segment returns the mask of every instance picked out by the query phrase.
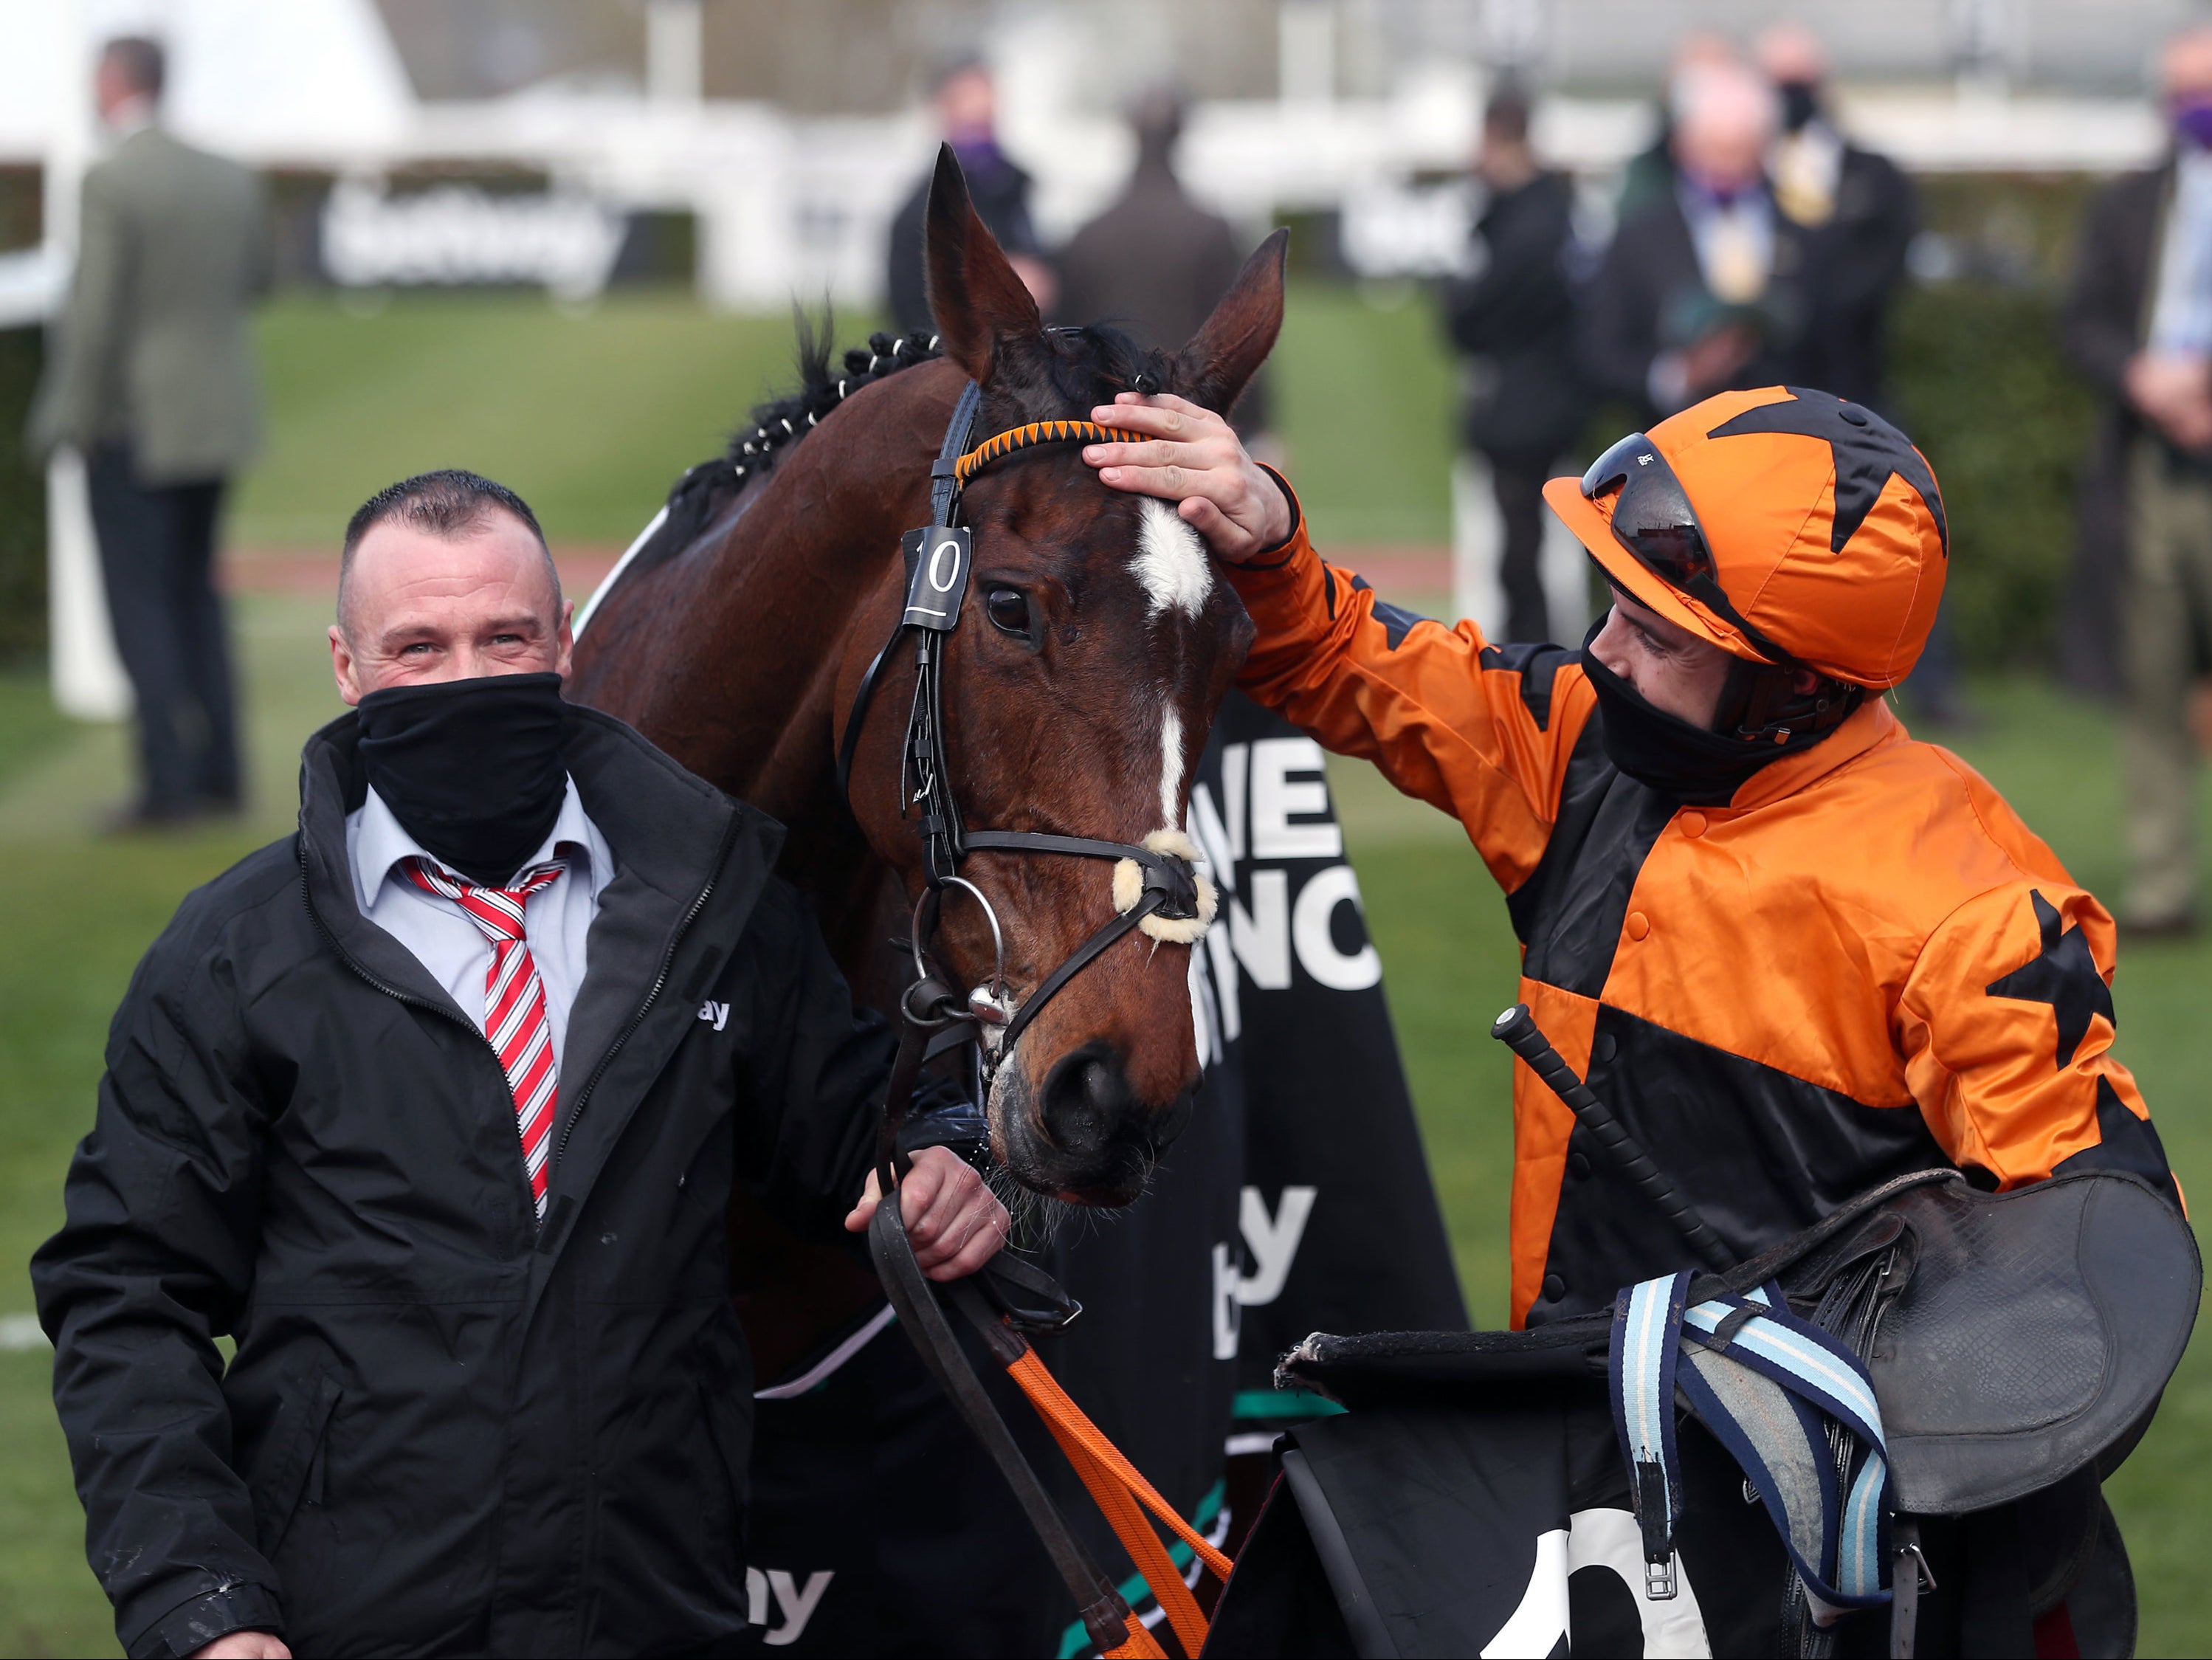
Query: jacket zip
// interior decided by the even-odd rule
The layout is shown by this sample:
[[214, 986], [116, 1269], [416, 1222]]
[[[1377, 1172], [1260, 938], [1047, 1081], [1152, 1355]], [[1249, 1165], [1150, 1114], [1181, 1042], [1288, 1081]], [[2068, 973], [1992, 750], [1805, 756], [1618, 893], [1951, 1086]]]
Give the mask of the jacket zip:
[[665, 951], [653, 982], [626, 1024], [601, 1057], [579, 1093], [557, 1142], [551, 1163], [556, 1169], [563, 1157], [574, 1128], [602, 1076], [649, 1012], [672, 972], [674, 957], [690, 927], [709, 901], [736, 839], [741, 820], [733, 813], [707, 879], [678, 923]]
[[[300, 862], [303, 906], [318, 933], [329, 945], [334, 954], [349, 970], [376, 990], [407, 1006], [418, 1008], [460, 1026], [478, 1038], [500, 1069], [502, 1083], [507, 1083], [504, 1066], [482, 1029], [447, 1008], [389, 983], [370, 971], [349, 953], [313, 904], [304, 832], [301, 838]], [[532, 1214], [534, 1234], [543, 1227], [535, 1215], [535, 1203], [526, 1176], [521, 1183], [526, 1207]], [[519, 1174], [524, 1169], [519, 1158], [516, 1168]]]
[[[740, 821], [733, 816], [722, 840], [709, 875], [680, 921], [663, 954], [656, 976], [644, 997], [602, 1056], [577, 1097], [556, 1147], [550, 1166], [557, 1168], [587, 1102], [606, 1070], [649, 1012], [672, 972], [674, 957], [690, 927], [709, 901], [736, 839]], [[452, 1012], [386, 982], [362, 965], [348, 952], [313, 904], [304, 835], [299, 855], [303, 905], [316, 929], [349, 970], [376, 989], [410, 1006], [422, 1008], [453, 1022]], [[455, 1023], [463, 1025], [490, 1049], [489, 1041], [479, 1028], [464, 1019]]]

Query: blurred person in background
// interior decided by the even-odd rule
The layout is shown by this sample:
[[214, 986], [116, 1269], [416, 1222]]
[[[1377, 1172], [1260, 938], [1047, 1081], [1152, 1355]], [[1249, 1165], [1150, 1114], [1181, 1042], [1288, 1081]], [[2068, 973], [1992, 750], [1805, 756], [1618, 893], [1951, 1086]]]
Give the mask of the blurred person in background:
[[1473, 276], [1449, 283], [1445, 290], [1446, 319], [1452, 342], [1464, 355], [1462, 417], [1464, 441], [1487, 459], [1504, 532], [1498, 575], [1506, 602], [1506, 640], [1538, 643], [1553, 639], [1540, 563], [1544, 530], [1542, 487], [1560, 457], [1577, 439], [1588, 411], [1575, 352], [1576, 309], [1565, 260], [1572, 240], [1573, 186], [1564, 175], [1542, 168], [1529, 146], [1529, 100], [1519, 88], [1503, 84], [1488, 100], [1474, 172], [1489, 195], [1475, 228], [1476, 261]]
[[1598, 388], [1624, 400], [1648, 423], [1720, 391], [1778, 383], [1809, 384], [1802, 350], [1809, 313], [1809, 233], [1778, 210], [1765, 171], [1765, 157], [1779, 127], [1778, 100], [1764, 79], [1738, 64], [1700, 67], [1680, 82], [1671, 149], [1677, 173], [1672, 188], [1622, 221], [1587, 296], [1581, 352], [1585, 373]]
[[258, 441], [258, 392], [247, 325], [250, 304], [268, 288], [270, 265], [263, 192], [258, 177], [232, 162], [183, 144], [157, 125], [165, 69], [163, 49], [149, 39], [112, 40], [98, 59], [94, 95], [114, 148], [84, 176], [78, 262], [48, 375], [32, 421], [33, 447], [75, 447], [87, 458], [90, 502], [116, 643], [134, 688], [142, 775], [137, 798], [123, 810], [117, 828], [159, 827], [240, 807], [242, 790], [233, 676], [223, 607], [211, 579], [218, 515], [227, 482], [251, 458]]
[[1766, 31], [1757, 43], [1757, 61], [1780, 100], [1781, 130], [1768, 165], [1775, 204], [1784, 216], [1808, 232], [1812, 269], [1818, 276], [1814, 314], [1807, 333], [1805, 362], [1809, 384], [1886, 412], [1885, 356], [1887, 316], [1905, 280], [1906, 252], [1919, 224], [1916, 191], [1906, 175], [1888, 159], [1849, 142], [1832, 122], [1826, 87], [1830, 64], [1821, 40], [1802, 25], [1784, 24]]
[[[1813, 310], [1803, 342], [1803, 381], [1896, 417], [1887, 398], [1886, 362], [1889, 315], [1905, 282], [1905, 256], [1919, 224], [1917, 192], [1909, 177], [1887, 158], [1851, 143], [1834, 125], [1826, 90], [1831, 63], [1821, 40], [1802, 24], [1784, 23], [1765, 31], [1755, 45], [1755, 59], [1779, 98], [1782, 131], [1768, 160], [1776, 207], [1808, 234]], [[1956, 645], [1947, 611], [1940, 611], [1906, 690], [1917, 720], [1954, 730], [1967, 721], [1959, 683]]]
[[[975, 209], [1001, 246], [1042, 310], [1049, 314], [1056, 308], [1057, 281], [1043, 256], [1030, 210], [1032, 179], [1000, 149], [996, 134], [996, 93], [992, 73], [981, 59], [969, 55], [954, 60], [940, 71], [931, 89], [939, 135], [953, 149], [963, 168]], [[924, 285], [923, 226], [930, 179], [925, 173], [892, 222], [888, 245], [887, 301], [898, 331], [908, 337], [928, 337], [937, 332]]]
[[[1167, 82], [1146, 88], [1129, 102], [1126, 113], [1138, 146], [1135, 166], [1120, 197], [1072, 237], [1055, 261], [1060, 286], [1060, 315], [1074, 324], [1111, 319], [1126, 327], [1146, 346], [1175, 351], [1195, 336], [1240, 271], [1248, 249], [1227, 220], [1201, 206], [1186, 192], [1174, 168], [1174, 154], [1183, 128], [1188, 106], [1179, 87]], [[1264, 369], [1246, 389], [1233, 416], [1249, 447], [1269, 425]]]
[[2118, 586], [2121, 668], [2126, 693], [2122, 744], [2131, 874], [2121, 911], [2122, 925], [2144, 936], [2190, 934], [2197, 927], [2197, 886], [2193, 790], [2197, 751], [2188, 716], [2202, 635], [2212, 623], [2212, 28], [2196, 27], [2170, 41], [2160, 59], [2161, 91], [2174, 141], [2160, 167], [2124, 176], [2106, 185], [2087, 209], [2075, 273], [2062, 313], [2062, 343], [2071, 362], [2110, 398], [2102, 450], [2117, 487], [2104, 493], [2121, 516], [2104, 546], [2125, 556], [2099, 559], [2096, 538], [2078, 557], [2075, 588]]
[[1626, 163], [1616, 193], [1615, 219], [1625, 222], [1672, 192], [1677, 171], [1672, 149], [1676, 110], [1685, 100], [1689, 82], [1705, 69], [1735, 67], [1740, 61], [1735, 46], [1724, 35], [1705, 31], [1693, 31], [1679, 39], [1670, 56], [1664, 89], [1655, 105], [1652, 141]]

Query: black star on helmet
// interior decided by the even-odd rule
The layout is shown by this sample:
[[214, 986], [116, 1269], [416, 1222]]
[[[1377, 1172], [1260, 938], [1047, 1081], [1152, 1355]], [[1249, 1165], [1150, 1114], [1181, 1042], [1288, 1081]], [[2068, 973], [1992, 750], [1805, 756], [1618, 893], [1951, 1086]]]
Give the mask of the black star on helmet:
[[1835, 474], [1835, 501], [1831, 551], [1840, 551], [1859, 528], [1893, 475], [1901, 477], [1918, 493], [1936, 523], [1940, 545], [1948, 556], [1948, 526], [1940, 495], [1930, 470], [1902, 433], [1869, 410], [1820, 391], [1788, 386], [1792, 398], [1747, 410], [1708, 432], [1711, 438], [1758, 433], [1795, 434], [1829, 442]]
[[2094, 1014], [2117, 1026], [2110, 989], [2099, 970], [2081, 928], [2063, 929], [2061, 914], [2033, 889], [2029, 895], [2040, 933], [2041, 952], [2021, 967], [1986, 986], [1987, 995], [2010, 1000], [2041, 1001], [2052, 1006], [2057, 1023], [2056, 1064], [2061, 1070], [2070, 1064]]

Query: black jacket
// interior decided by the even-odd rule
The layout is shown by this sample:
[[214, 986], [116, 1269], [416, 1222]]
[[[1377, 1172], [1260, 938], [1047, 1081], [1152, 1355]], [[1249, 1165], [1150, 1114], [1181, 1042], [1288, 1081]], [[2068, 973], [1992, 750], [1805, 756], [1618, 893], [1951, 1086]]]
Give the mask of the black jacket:
[[2158, 246], [2174, 181], [2172, 158], [2157, 168], [2124, 174], [2100, 188], [2085, 210], [2069, 286], [2059, 313], [2059, 344], [2069, 364], [2100, 392], [2105, 405], [2078, 487], [2076, 539], [2062, 611], [2060, 651], [2062, 672], [2072, 685], [2111, 695], [2120, 688], [2118, 593], [2126, 568], [2127, 458], [2143, 424], [2124, 392], [2126, 362], [2143, 344]]
[[[887, 302], [898, 331], [909, 337], [926, 337], [936, 331], [924, 284], [925, 221], [931, 179], [925, 175], [900, 209], [890, 227], [887, 252]], [[979, 217], [1008, 254], [1036, 256], [1042, 251], [1030, 210], [1030, 175], [1011, 161], [1001, 156], [996, 167], [976, 167], [966, 175], [970, 198]]]
[[[771, 873], [781, 829], [687, 774], [618, 721], [579, 708], [570, 717], [569, 773], [616, 857], [568, 1031], [546, 1225], [535, 1227], [505, 1075], [491, 1047], [404, 947], [360, 915], [345, 857], [343, 816], [364, 794], [351, 715], [318, 733], [304, 751], [301, 828], [191, 895], [141, 964], [112, 1026], [94, 1126], [71, 1165], [65, 1225], [32, 1266], [42, 1323], [56, 1344], [56, 1395], [88, 1520], [88, 1552], [132, 1655], [186, 1653], [228, 1628], [276, 1626], [301, 1654], [663, 1654], [725, 1648], [746, 1621], [740, 1536], [751, 1412], [748, 1355], [727, 1297], [725, 1201], [739, 1179], [808, 1233], [835, 1237], [868, 1164], [870, 1115], [891, 1058], [888, 1037], [852, 1002], [797, 896]], [[228, 1333], [238, 1346], [227, 1371], [214, 1341]]]
[[1563, 176], [1547, 173], [1491, 198], [1475, 228], [1485, 258], [1475, 277], [1448, 286], [1445, 295], [1447, 324], [1453, 344], [1469, 357], [1463, 405], [1464, 432], [1468, 445], [1531, 472], [1550, 467], [1580, 436], [1587, 404], [1576, 358], [1576, 307], [1565, 262], [1571, 236], [1572, 186]]
[[1759, 334], [1762, 350], [1722, 390], [1749, 388], [1774, 384], [1814, 385], [1804, 346], [1813, 309], [1807, 231], [1778, 210], [1775, 211], [1772, 271], [1765, 292], [1751, 308], [1723, 308], [1706, 288], [1689, 226], [1674, 193], [1669, 190], [1622, 222], [1585, 295], [1581, 355], [1585, 376], [1599, 392], [1620, 398], [1650, 418], [1674, 411], [1651, 410], [1647, 386], [1652, 364], [1661, 352], [1686, 347], [1731, 314], [1752, 324]]
[[1884, 155], [1847, 145], [1843, 152], [1832, 216], [1807, 233], [1808, 266], [1814, 281], [1812, 318], [1806, 332], [1802, 382], [1877, 408], [1884, 408], [1888, 311], [1905, 278], [1907, 252], [1918, 227], [1918, 198], [1910, 178]]

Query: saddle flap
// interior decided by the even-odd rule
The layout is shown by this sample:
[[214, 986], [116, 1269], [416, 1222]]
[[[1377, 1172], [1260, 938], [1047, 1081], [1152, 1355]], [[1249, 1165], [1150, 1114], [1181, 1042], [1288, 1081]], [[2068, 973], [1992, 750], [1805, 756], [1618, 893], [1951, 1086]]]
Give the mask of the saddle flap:
[[1882, 1317], [1869, 1363], [1886, 1422], [1897, 1506], [1918, 1514], [1958, 1514], [2005, 1503], [2065, 1479], [2124, 1437], [2151, 1411], [2187, 1343], [2201, 1293], [2202, 1264], [2188, 1225], [2143, 1182], [2121, 1173], [2097, 1171], [2052, 1179], [2009, 1194], [1984, 1194], [1959, 1183], [1917, 1188], [1890, 1201], [1917, 1246], [1917, 1268]]

